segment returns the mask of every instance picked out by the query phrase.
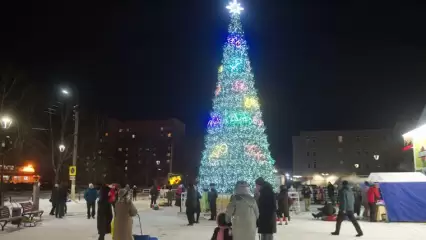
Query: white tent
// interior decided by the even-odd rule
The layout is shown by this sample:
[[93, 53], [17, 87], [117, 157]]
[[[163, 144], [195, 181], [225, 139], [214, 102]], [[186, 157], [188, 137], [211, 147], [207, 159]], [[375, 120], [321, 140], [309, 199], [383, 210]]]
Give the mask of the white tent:
[[371, 173], [368, 178], [368, 182], [372, 182], [372, 183], [376, 182], [380, 183], [387, 182], [426, 182], [426, 177], [423, 173], [417, 172], [374, 172], [376, 173]]

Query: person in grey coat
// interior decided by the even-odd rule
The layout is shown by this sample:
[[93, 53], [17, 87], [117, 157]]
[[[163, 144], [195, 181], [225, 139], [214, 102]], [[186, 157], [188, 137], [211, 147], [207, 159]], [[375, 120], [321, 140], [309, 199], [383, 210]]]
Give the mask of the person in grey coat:
[[256, 201], [250, 194], [249, 185], [244, 181], [238, 181], [236, 185], [234, 194], [231, 198], [230, 202], [227, 207], [226, 212], [227, 218], [232, 221], [232, 230], [233, 240], [256, 240], [256, 223], [259, 216], [259, 212], [258, 207]]
[[330, 233], [333, 235], [339, 235], [340, 231], [341, 224], [345, 217], [346, 216], [347, 216], [354, 226], [357, 232], [357, 233], [356, 237], [360, 237], [363, 236], [363, 233], [358, 222], [357, 221], [354, 215], [354, 209], [355, 199], [353, 191], [350, 188], [347, 181], [343, 181], [342, 183], [342, 187], [339, 191], [338, 197], [339, 201], [339, 210], [338, 215], [336, 221], [336, 228], [335, 232]]

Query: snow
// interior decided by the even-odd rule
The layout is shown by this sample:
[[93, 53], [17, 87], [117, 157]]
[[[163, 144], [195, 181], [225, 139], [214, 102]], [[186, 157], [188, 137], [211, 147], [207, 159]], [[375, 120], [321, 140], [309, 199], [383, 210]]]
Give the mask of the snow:
[[[97, 239], [96, 220], [90, 220], [86, 219], [86, 206], [84, 202], [76, 202], [68, 203], [68, 215], [63, 219], [56, 219], [48, 215], [50, 208], [50, 203], [46, 200], [42, 200], [40, 203], [41, 208], [46, 212], [42, 222], [35, 227], [29, 227], [18, 229], [14, 226], [7, 227], [5, 232], [0, 232], [0, 238], [3, 240], [36, 240], [59, 239], [63, 240], [86, 239]], [[213, 221], [201, 220], [201, 223], [190, 227], [186, 226], [186, 219], [184, 214], [177, 214], [179, 208], [175, 207], [169, 208], [163, 208], [157, 211], [149, 209], [149, 202], [144, 200], [134, 202], [140, 213], [144, 233], [157, 237], [161, 240], [195, 240], [210, 239], [215, 225]], [[313, 220], [310, 213], [301, 213], [292, 217], [292, 221], [286, 226], [277, 226], [279, 232], [275, 235], [275, 239], [286, 239], [309, 240], [315, 239], [326, 240], [336, 239], [343, 240], [355, 239], [355, 231], [351, 223], [347, 221], [343, 222], [340, 237], [331, 236], [330, 232], [334, 231], [335, 222], [328, 222], [317, 220]], [[426, 234], [426, 228], [425, 224], [412, 223], [371, 223], [362, 221], [360, 223], [365, 235], [361, 239], [370, 240], [398, 240], [402, 239], [409, 240], [414, 240], [423, 239]], [[140, 233], [139, 224], [137, 218], [134, 218], [133, 233]], [[106, 239], [110, 240], [112, 236], [107, 236]], [[317, 206], [312, 207], [314, 210]]]

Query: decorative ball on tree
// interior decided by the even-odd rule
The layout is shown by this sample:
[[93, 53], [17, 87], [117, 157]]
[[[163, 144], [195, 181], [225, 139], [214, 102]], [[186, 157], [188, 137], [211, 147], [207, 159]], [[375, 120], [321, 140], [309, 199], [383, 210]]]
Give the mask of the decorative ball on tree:
[[243, 179], [253, 186], [257, 177], [261, 177], [275, 185], [274, 165], [275, 161], [271, 157], [258, 97], [254, 84], [254, 78], [248, 56], [248, 47], [244, 35], [240, 18], [240, 14], [243, 9], [237, 0], [233, 0], [227, 7], [232, 15], [228, 30], [228, 36], [224, 48], [222, 64], [218, 70], [218, 81], [213, 100], [213, 110], [207, 128], [207, 134], [205, 138], [205, 149], [203, 153], [199, 173], [199, 184], [203, 187], [207, 187], [212, 183], [216, 184], [216, 189], [220, 192], [232, 192], [236, 182]]

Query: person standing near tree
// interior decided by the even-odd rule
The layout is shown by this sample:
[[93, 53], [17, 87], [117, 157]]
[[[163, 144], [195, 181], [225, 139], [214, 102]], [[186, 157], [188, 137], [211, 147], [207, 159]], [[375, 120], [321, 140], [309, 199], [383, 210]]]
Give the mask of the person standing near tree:
[[215, 189], [215, 185], [216, 184], [212, 183], [210, 185], [210, 190], [208, 193], [208, 199], [211, 215], [210, 219], [208, 220], [214, 220], [216, 219], [217, 211], [216, 203], [218, 196], [217, 190]]
[[258, 204], [259, 212], [258, 225], [257, 223], [258, 228], [258, 232], [260, 235], [260, 240], [273, 240], [273, 234], [276, 233], [276, 209], [277, 211], [276, 202], [276, 198], [271, 184], [263, 179], [264, 178], [260, 177], [255, 181], [256, 185], [259, 190], [259, 197]]
[[97, 191], [92, 183], [91, 184], [90, 182], [88, 190], [87, 188], [84, 195], [84, 199], [86, 200], [87, 208], [87, 217], [88, 219], [92, 218], [95, 219], [96, 212], [95, 207], [96, 209], [96, 201], [98, 197], [98, 195]]
[[188, 185], [187, 192], [187, 196], [185, 204], [187, 217], [188, 221], [188, 226], [192, 226], [195, 222], [194, 213], [195, 215], [197, 204], [197, 194], [195, 189], [193, 183], [189, 183]]
[[59, 185], [57, 184], [55, 184], [53, 189], [52, 190], [50, 201], [52, 205], [52, 208], [50, 212], [50, 215], [55, 215], [55, 210], [57, 209], [58, 199], [58, 195]]
[[335, 231], [330, 234], [335, 235], [339, 235], [342, 221], [346, 218], [344, 217], [347, 216], [350, 221], [351, 221], [357, 232], [356, 238], [357, 237], [359, 237], [363, 236], [363, 233], [358, 222], [357, 221], [354, 215], [354, 207], [355, 201], [354, 194], [350, 188], [347, 181], [343, 181], [342, 183], [342, 187], [339, 192], [338, 196], [339, 200], [339, 210], [336, 222], [336, 227]]

